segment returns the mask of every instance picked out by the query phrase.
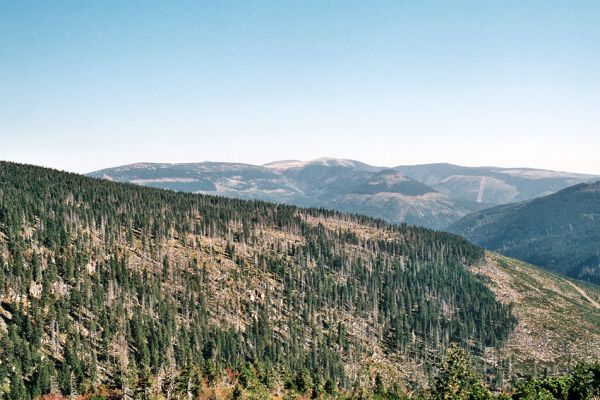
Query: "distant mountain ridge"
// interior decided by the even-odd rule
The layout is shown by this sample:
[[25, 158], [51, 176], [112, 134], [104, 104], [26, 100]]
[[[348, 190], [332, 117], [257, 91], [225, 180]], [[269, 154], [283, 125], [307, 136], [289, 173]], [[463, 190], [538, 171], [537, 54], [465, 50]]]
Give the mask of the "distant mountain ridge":
[[240, 163], [209, 162], [176, 164], [154, 163], [140, 163], [105, 169], [87, 174], [93, 177], [179, 191], [212, 194], [245, 199], [256, 199], [302, 206], [324, 207], [352, 213], [360, 213], [398, 223], [402, 222], [441, 229], [469, 213], [502, 204], [539, 197], [594, 178], [590, 175], [525, 168], [465, 167], [449, 164], [431, 164], [391, 167], [374, 166], [354, 160], [331, 158], [319, 158], [311, 161], [290, 160], [276, 161], [259, 166]]
[[588, 184], [579, 184], [560, 191], [554, 194], [528, 201], [500, 206], [468, 215], [449, 227], [448, 230], [459, 234], [487, 248], [498, 251], [511, 257], [518, 258], [560, 273], [576, 278], [590, 281], [600, 284], [600, 198], [600, 182], [596, 181]]
[[441, 164], [432, 164], [395, 167], [398, 171], [416, 180], [420, 181], [454, 197], [489, 204], [503, 204], [536, 198], [553, 193], [573, 185], [594, 179], [593, 175], [529, 168], [470, 167], [466, 167], [443, 163]]

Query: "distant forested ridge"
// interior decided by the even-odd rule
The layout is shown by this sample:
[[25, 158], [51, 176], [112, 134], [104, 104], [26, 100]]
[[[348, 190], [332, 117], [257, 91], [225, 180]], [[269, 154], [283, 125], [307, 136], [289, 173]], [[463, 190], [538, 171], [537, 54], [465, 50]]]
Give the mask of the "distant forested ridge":
[[500, 206], [468, 215], [449, 227], [450, 231], [458, 233], [485, 247], [571, 277], [600, 284], [600, 181], [592, 183], [575, 185], [554, 194], [525, 202]]
[[334, 387], [351, 387], [365, 377], [360, 362], [389, 369], [397, 361], [412, 366], [403, 372], [408, 380], [432, 374], [432, 368], [423, 367], [454, 341], [475, 354], [501, 345], [515, 325], [510, 306], [499, 303], [485, 286], [464, 268], [482, 259], [483, 250], [454, 235], [418, 228], [392, 225], [365, 217], [342, 215], [328, 211], [173, 192], [113, 183], [31, 166], [1, 162], [0, 171], [0, 382], [6, 382], [0, 389], [7, 398], [28, 398], [52, 392], [70, 395], [85, 392], [100, 386], [131, 396], [162, 388], [200, 368], [205, 372], [254, 365], [282, 374], [303, 370]]

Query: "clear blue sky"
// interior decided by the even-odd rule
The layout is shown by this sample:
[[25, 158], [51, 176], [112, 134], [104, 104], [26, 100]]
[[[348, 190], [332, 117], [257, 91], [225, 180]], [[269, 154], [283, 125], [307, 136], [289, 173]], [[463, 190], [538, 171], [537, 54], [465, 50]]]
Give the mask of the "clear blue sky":
[[82, 172], [138, 161], [183, 162], [210, 160], [262, 163], [278, 159], [307, 159], [323, 156], [352, 158], [378, 165], [441, 162], [475, 165], [530, 166], [600, 174], [600, 1], [279, 1], [261, 2], [139, 1], [0, 1], [0, 158]]

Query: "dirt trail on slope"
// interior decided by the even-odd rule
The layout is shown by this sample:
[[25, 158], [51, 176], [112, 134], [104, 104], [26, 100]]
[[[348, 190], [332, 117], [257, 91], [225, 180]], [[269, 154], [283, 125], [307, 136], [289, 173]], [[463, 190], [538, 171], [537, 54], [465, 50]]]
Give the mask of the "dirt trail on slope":
[[588, 296], [586, 292], [576, 285], [570, 281], [567, 280], [567, 284], [568, 283], [579, 293], [587, 300], [596, 308], [600, 310], [600, 304], [592, 299], [592, 298]]

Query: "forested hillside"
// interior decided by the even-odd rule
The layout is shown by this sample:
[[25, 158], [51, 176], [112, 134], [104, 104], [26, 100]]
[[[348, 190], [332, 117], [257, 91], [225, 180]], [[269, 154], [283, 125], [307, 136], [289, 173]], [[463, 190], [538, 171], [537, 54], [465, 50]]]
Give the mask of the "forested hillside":
[[196, 396], [201, 386], [225, 382], [240, 371], [258, 371], [265, 384], [301, 385], [309, 381], [332, 392], [340, 388], [369, 387], [377, 376], [388, 385], [395, 383], [405, 389], [421, 386], [435, 375], [435, 364], [452, 342], [467, 350], [495, 384], [520, 371], [487, 361], [490, 353], [498, 355], [517, 325], [511, 302], [499, 301], [483, 281], [468, 270], [484, 262], [484, 250], [454, 235], [327, 211], [166, 191], [109, 182], [32, 166], [0, 162], [0, 397], [24, 399], [49, 393], [75, 395], [101, 389], [120, 396], [145, 398], [151, 394], [172, 397]]
[[487, 248], [575, 278], [600, 284], [600, 250], [598, 246], [600, 242], [600, 182], [585, 184], [579, 184], [551, 195], [525, 202], [500, 206], [468, 215], [449, 227], [450, 231], [455, 232]]

